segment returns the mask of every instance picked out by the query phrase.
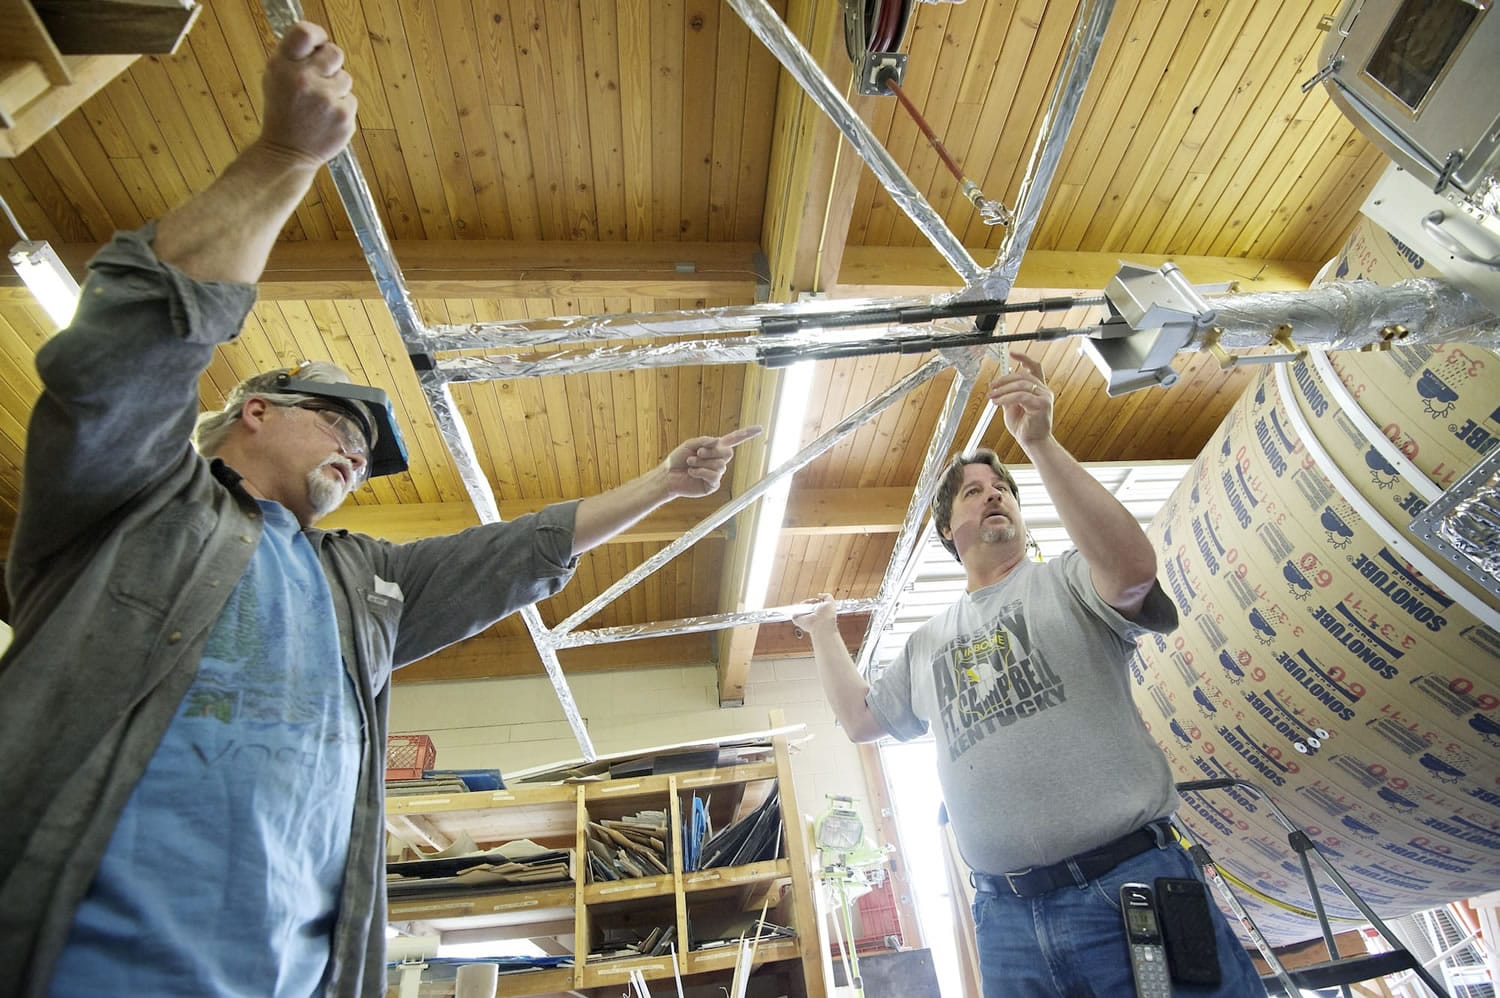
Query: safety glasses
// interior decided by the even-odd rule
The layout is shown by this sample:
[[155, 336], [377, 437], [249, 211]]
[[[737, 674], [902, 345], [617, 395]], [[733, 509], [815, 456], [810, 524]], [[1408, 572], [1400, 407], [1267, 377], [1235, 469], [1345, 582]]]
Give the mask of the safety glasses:
[[336, 405], [312, 399], [308, 399], [286, 406], [311, 411], [340, 444], [341, 451], [348, 456], [359, 456], [365, 459], [357, 473], [362, 481], [368, 473], [369, 442], [361, 424], [346, 411]]

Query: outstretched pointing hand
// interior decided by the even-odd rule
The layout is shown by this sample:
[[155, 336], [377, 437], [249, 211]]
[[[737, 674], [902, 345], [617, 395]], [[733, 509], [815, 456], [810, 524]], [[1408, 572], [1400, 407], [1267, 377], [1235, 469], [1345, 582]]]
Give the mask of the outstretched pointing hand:
[[733, 455], [733, 448], [761, 433], [763, 428], [759, 424], [735, 430], [722, 436], [702, 436], [689, 439], [672, 451], [664, 461], [669, 493], [675, 497], [699, 497], [711, 494], [719, 488], [723, 474]]

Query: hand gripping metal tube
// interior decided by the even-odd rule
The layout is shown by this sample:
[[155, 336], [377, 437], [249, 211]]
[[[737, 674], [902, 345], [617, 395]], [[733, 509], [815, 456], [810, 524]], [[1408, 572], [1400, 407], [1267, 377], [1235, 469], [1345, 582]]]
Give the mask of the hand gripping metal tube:
[[[346, 147], [327, 164], [376, 282], [409, 353], [418, 353], [426, 332], [412, 302], [364, 177], [351, 151]], [[420, 374], [421, 386], [482, 524], [501, 521], [491, 488], [481, 469], [470, 438], [454, 404], [446, 378], [430, 371]], [[593, 761], [597, 755], [562, 671], [561, 665], [536, 607], [528, 606], [519, 611], [536, 645], [565, 715], [586, 760]], [[273, 31], [279, 38], [303, 16], [298, 0], [264, 0], [264, 8]]]
[[[373, 197], [351, 148], [347, 147], [328, 161], [327, 166], [379, 290], [409, 351], [419, 342], [425, 330], [409, 294], [401, 271], [378, 214]], [[264, 9], [273, 32], [279, 38], [303, 17], [299, 0], [264, 0]]]

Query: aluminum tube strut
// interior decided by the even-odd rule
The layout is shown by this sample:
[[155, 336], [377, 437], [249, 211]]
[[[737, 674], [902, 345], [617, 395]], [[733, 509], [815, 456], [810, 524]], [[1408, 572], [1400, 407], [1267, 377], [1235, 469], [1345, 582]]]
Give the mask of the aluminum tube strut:
[[[967, 454], [979, 448], [997, 411], [995, 405], [987, 399], [969, 436], [964, 445], [960, 448], [960, 452]], [[916, 572], [920, 560], [917, 554], [919, 548], [933, 528], [933, 522], [928, 520], [922, 534], [912, 546], [912, 553], [907, 559], [896, 582], [889, 588], [892, 593], [899, 593], [904, 589]]]
[[657, 570], [705, 535], [769, 492], [781, 478], [793, 474], [914, 389], [948, 367], [951, 362], [940, 356], [931, 358], [911, 373], [867, 402], [744, 492], [710, 514], [683, 535], [646, 560], [555, 627], [551, 632], [552, 640], [556, 643], [637, 583]]
[[[327, 164], [381, 294], [404, 341], [410, 346], [422, 339], [425, 331], [407, 291], [403, 277], [375, 207], [373, 196], [350, 149], [346, 147]], [[466, 428], [457, 411], [445, 378], [426, 372], [421, 376], [422, 388], [482, 524], [500, 522], [498, 507], [480, 466]], [[586, 759], [592, 762], [597, 756], [540, 617], [533, 604], [519, 611], [532, 637], [564, 713]], [[263, 4], [270, 25], [278, 38], [303, 16], [298, 0], [264, 0]]]
[[[554, 643], [559, 648], [573, 647], [652, 637], [658, 637], [725, 629], [741, 626], [784, 622], [794, 615], [808, 610], [806, 605], [792, 605], [749, 611], [717, 614], [637, 625], [625, 625], [574, 632], [555, 638]], [[876, 599], [837, 600], [836, 613], [860, 613], [873, 611], [877, 604]]]
[[762, 332], [764, 321], [803, 317], [815, 320], [819, 316], [842, 316], [853, 310], [883, 308], [893, 310], [928, 307], [950, 296], [927, 295], [897, 298], [822, 299], [803, 302], [731, 306], [667, 312], [554, 317], [517, 322], [513, 321], [478, 322], [460, 325], [439, 325], [423, 331], [422, 347], [434, 351], [543, 346], [595, 340], [650, 339], [708, 333]]
[[[977, 280], [966, 277], [967, 287], [955, 296], [955, 300], [1008, 297], [1062, 155], [1112, 13], [1113, 0], [1084, 0], [1075, 18], [1059, 79], [1052, 94], [1021, 188], [1015, 216], [1007, 230], [994, 266]], [[962, 384], [963, 394], [950, 396], [950, 404], [930, 446], [916, 492], [879, 591], [877, 610], [871, 617], [859, 654], [858, 668], [867, 672], [879, 637], [894, 610], [895, 597], [913, 573], [918, 560], [916, 552], [930, 525], [921, 527], [928, 503], [979, 368], [976, 360], [972, 373], [962, 374], [953, 387], [956, 393]], [[976, 448], [992, 420], [996, 407], [987, 402], [964, 451]]]
[[[378, 214], [374, 199], [352, 150], [347, 146], [326, 163], [379, 290], [409, 351], [425, 332], [407, 289], [404, 278]], [[268, 21], [278, 39], [296, 22], [304, 18], [299, 0], [262, 0]]]
[[[501, 519], [490, 484], [480, 468], [471, 438], [455, 404], [449, 387], [437, 372], [422, 372], [421, 383], [439, 429], [453, 455], [481, 523], [498, 523]], [[551, 639], [533, 603], [521, 609], [520, 615], [535, 644], [545, 670], [585, 759], [592, 763], [597, 757], [585, 724], [573, 698]]]
[[766, 0], [729, 0], [730, 4], [754, 33], [841, 131], [895, 201], [968, 286], [982, 278], [984, 271], [911, 181], [867, 125], [852, 108], [814, 59]]
[[884, 346], [888, 352], [923, 353], [943, 348], [942, 336], [976, 336], [972, 322], [946, 319], [919, 326], [895, 325], [886, 328], [878, 335], [861, 338], [856, 331], [842, 331], [838, 334], [812, 332], [773, 336], [750, 334], [733, 337], [690, 340], [641, 346], [619, 344], [591, 348], [563, 349], [547, 354], [502, 354], [446, 356], [437, 360], [436, 368], [449, 383], [687, 366], [732, 365], [763, 363], [784, 367], [800, 359], [827, 359], [829, 352], [845, 345]]
[[989, 297], [1004, 299], [1010, 294], [1024, 254], [1050, 188], [1085, 91], [1113, 9], [1114, 0], [1084, 0], [1076, 14], [1059, 79], [1051, 97], [1021, 187], [1014, 219], [1007, 231], [994, 264], [978, 281], [970, 280], [967, 287], [956, 296], [958, 300]]
[[[364, 254], [391, 316], [408, 348], [425, 338], [426, 331], [414, 305], [375, 206], [375, 199], [352, 151], [347, 147], [329, 162], [329, 170]], [[459, 413], [448, 385], [442, 376], [423, 371], [421, 387], [455, 462], [481, 524], [499, 524], [499, 509]], [[533, 604], [519, 611], [546, 671], [583, 758], [592, 763], [597, 756], [572, 694], [537, 608]], [[267, 20], [278, 38], [302, 18], [302, 5], [296, 0], [264, 0]]]
[[958, 374], [950, 388], [944, 410], [929, 444], [917, 486], [896, 539], [887, 569], [876, 597], [876, 607], [868, 622], [856, 665], [862, 673], [868, 670], [877, 641], [894, 611], [895, 597], [904, 584], [909, 565], [915, 563], [916, 545], [925, 534], [924, 520], [942, 468], [975, 384], [984, 350], [980, 348], [945, 353], [945, 357], [957, 370]]

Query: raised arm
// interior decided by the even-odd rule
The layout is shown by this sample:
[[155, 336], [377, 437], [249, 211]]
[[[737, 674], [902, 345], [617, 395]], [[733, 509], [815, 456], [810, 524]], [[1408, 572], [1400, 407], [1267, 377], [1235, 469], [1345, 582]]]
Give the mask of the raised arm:
[[762, 429], [759, 425], [733, 431], [721, 437], [705, 436], [692, 438], [675, 448], [663, 462], [645, 474], [614, 489], [583, 499], [577, 507], [571, 554], [577, 556], [600, 544], [634, 524], [651, 511], [675, 498], [706, 496], [716, 491], [736, 446], [758, 435]]
[[[180, 465], [191, 453], [190, 436], [199, 401], [199, 377], [217, 345], [235, 338], [255, 296], [252, 283], [260, 274], [271, 245], [311, 181], [318, 164], [348, 142], [355, 108], [339, 50], [327, 44], [322, 28], [301, 23], [290, 30], [267, 66], [265, 118], [261, 136], [208, 189], [145, 230], [120, 234], [94, 257], [74, 321], [39, 349], [35, 365], [43, 388], [29, 422], [21, 513], [8, 567], [38, 565]], [[11, 572], [15, 585], [25, 585], [24, 569]]]
[[992, 381], [988, 395], [1003, 411], [1006, 426], [1036, 468], [1070, 538], [1089, 565], [1093, 582], [1100, 598], [1131, 620], [1138, 614], [1157, 576], [1156, 553], [1134, 517], [1057, 441], [1052, 432], [1053, 393], [1047, 388], [1040, 363], [1019, 353], [1011, 353], [1019, 368]]
[[206, 190], [158, 221], [154, 245], [158, 258], [198, 280], [253, 283], [259, 279], [275, 239], [313, 181], [318, 169], [347, 145], [353, 133], [357, 103], [349, 74], [342, 69], [343, 53], [318, 25], [300, 21], [286, 33], [267, 65], [262, 81], [265, 113], [260, 136]]
[[794, 624], [807, 633], [811, 639], [817, 671], [827, 699], [836, 717], [850, 739], [855, 742], [868, 742], [878, 740], [885, 732], [867, 705], [870, 685], [859, 672], [844, 643], [838, 629], [835, 606], [831, 594], [821, 593], [808, 612], [792, 618]]

